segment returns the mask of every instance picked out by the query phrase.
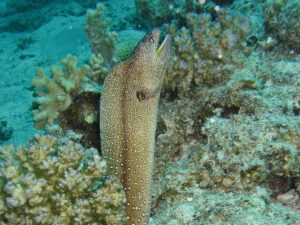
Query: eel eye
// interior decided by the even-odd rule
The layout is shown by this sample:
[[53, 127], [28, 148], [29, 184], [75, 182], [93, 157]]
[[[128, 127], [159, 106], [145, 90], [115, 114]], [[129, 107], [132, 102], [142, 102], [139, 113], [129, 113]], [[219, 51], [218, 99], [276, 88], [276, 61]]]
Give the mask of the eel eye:
[[136, 95], [137, 95], [138, 100], [141, 102], [145, 101], [147, 96], [145, 95], [147, 94], [143, 91], [137, 91]]

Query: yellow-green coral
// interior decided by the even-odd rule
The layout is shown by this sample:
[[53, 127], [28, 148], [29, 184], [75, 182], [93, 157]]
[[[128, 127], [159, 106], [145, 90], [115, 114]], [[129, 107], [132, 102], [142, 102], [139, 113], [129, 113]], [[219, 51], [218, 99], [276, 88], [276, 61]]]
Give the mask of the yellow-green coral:
[[132, 51], [138, 43], [141, 40], [138, 38], [136, 39], [132, 39], [121, 42], [120, 43], [116, 45], [116, 56], [117, 62], [120, 62], [125, 60], [128, 59]]
[[0, 156], [1, 160], [0, 169], [0, 224], [45, 224], [49, 225], [58, 224], [64, 225], [85, 224], [124, 224], [124, 206], [125, 196], [121, 186], [116, 180], [108, 179], [104, 180], [107, 166], [105, 161], [101, 159], [96, 149], [92, 148], [88, 149], [84, 149], [81, 145], [66, 138], [58, 138], [49, 135], [45, 136], [36, 135], [33, 142], [29, 145], [20, 147], [16, 149], [12, 146], [2, 146], [0, 149]]
[[116, 45], [116, 58], [117, 62], [126, 61], [124, 60], [128, 59], [131, 53], [136, 46], [143, 37], [144, 37], [145, 33], [141, 31], [135, 30], [124, 30], [118, 33], [119, 42]]

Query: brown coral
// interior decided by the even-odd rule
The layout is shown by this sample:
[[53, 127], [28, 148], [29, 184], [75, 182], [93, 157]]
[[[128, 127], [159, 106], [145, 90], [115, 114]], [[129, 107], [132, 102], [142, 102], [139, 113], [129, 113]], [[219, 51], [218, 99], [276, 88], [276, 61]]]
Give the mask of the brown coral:
[[51, 79], [47, 76], [42, 68], [38, 70], [31, 83], [36, 87], [36, 93], [39, 97], [37, 99], [37, 103], [39, 104], [39, 108], [32, 111], [33, 116], [35, 123], [35, 128], [40, 129], [44, 128], [48, 124], [52, 124], [58, 116], [60, 112], [64, 111], [70, 106], [72, 102], [71, 98], [71, 94], [75, 89], [79, 89], [83, 83], [88, 81], [87, 75], [89, 74], [90, 70], [89, 66], [85, 65], [80, 68], [77, 68], [78, 63], [77, 58], [71, 55], [67, 55], [66, 59], [61, 60], [61, 63], [64, 67], [64, 72], [60, 66], [51, 66], [51, 73], [53, 77]]
[[226, 11], [220, 10], [217, 21], [213, 22], [210, 14], [200, 14], [190, 13], [186, 15], [188, 27], [183, 27], [179, 29], [173, 24], [169, 27], [168, 31], [173, 37], [174, 45], [173, 49], [174, 53], [168, 68], [164, 85], [165, 91], [170, 91], [181, 97], [187, 94], [194, 86], [206, 86], [210, 87], [223, 84], [228, 80], [230, 75], [236, 67], [240, 67], [240, 60], [248, 52], [245, 43], [245, 38], [249, 31], [249, 25], [247, 19], [241, 20], [237, 18], [232, 18]]
[[103, 65], [103, 60], [101, 55], [93, 55], [90, 60], [91, 68], [87, 65], [84, 65], [80, 68], [78, 68], [78, 62], [76, 57], [68, 54], [65, 59], [61, 60], [61, 64], [64, 66], [64, 70], [58, 66], [52, 66], [51, 69], [52, 77], [50, 78], [46, 75], [43, 69], [39, 70], [32, 81], [32, 82], [35, 87], [35, 92], [38, 96], [37, 101], [37, 107], [32, 110], [34, 120], [36, 129], [43, 129], [47, 125], [51, 125], [54, 121], [58, 120], [65, 131], [71, 129], [83, 135], [84, 137], [81, 141], [85, 147], [95, 147], [100, 149], [99, 136], [99, 129], [98, 122], [99, 114], [98, 110], [99, 106], [99, 98], [101, 90], [101, 86], [96, 82], [102, 82], [108, 70]]
[[106, 172], [106, 163], [99, 155], [96, 149], [85, 149], [79, 144], [67, 138], [57, 138], [53, 136], [44, 136], [36, 135], [33, 142], [26, 146], [21, 146], [16, 149], [12, 146], [4, 146], [0, 148], [1, 163], [0, 168], [1, 179], [0, 180], [0, 220], [1, 224], [45, 224], [49, 225], [56, 224], [62, 224], [66, 225], [70, 224], [123, 224], [124, 220], [124, 209], [123, 204], [125, 200], [125, 196], [121, 186], [116, 180], [104, 179]]
[[116, 62], [115, 57], [115, 48], [114, 44], [118, 41], [118, 36], [116, 32], [111, 32], [108, 26], [110, 22], [110, 18], [104, 18], [104, 14], [105, 6], [102, 4], [97, 4], [97, 8], [94, 10], [88, 10], [87, 15], [85, 32], [88, 37], [91, 46], [92, 52], [96, 55], [101, 54], [104, 60], [104, 66], [111, 68]]

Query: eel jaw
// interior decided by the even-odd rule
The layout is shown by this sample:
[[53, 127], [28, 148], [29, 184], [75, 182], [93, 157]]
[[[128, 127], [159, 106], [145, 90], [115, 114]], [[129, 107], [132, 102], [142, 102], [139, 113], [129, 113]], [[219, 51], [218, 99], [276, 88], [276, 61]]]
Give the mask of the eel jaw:
[[160, 57], [160, 56], [164, 49], [165, 49], [169, 48], [170, 44], [170, 41], [171, 39], [169, 35], [167, 35], [163, 41], [162, 43], [157, 50], [157, 56]]
[[160, 46], [157, 50], [156, 59], [156, 73], [159, 78], [161, 83], [160, 86], [162, 85], [162, 81], [165, 73], [170, 56], [170, 52], [171, 36], [169, 35], [167, 35], [164, 40]]

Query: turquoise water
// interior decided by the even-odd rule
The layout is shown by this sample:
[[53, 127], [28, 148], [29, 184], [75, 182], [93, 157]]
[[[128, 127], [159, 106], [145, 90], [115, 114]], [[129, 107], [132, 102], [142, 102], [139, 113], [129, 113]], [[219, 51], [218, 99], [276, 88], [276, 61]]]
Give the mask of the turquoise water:
[[[156, 149], [154, 166], [151, 215], [150, 224], [300, 224], [300, 165], [300, 85], [300, 4], [298, 0], [233, 0], [227, 1], [199, 0], [123, 0], [98, 1], [90, 0], [17, 1], [13, 0], [1, 0], [0, 8], [0, 143], [2, 147], [12, 144], [17, 147], [25, 144], [37, 134], [49, 134], [77, 141], [85, 148], [95, 147], [101, 155], [99, 124], [99, 101], [105, 76], [117, 64], [127, 59], [134, 48], [146, 33], [157, 27], [161, 29], [161, 40], [168, 34], [172, 39], [171, 55], [161, 92], [156, 132]], [[2, 205], [9, 205], [7, 199], [13, 195], [1, 183], [0, 222], [6, 224], [19, 224], [6, 217]], [[70, 129], [83, 137], [75, 139], [70, 133]], [[5, 162], [9, 157], [2, 152], [1, 159]], [[32, 207], [25, 203], [18, 210]], [[1, 171], [6, 183], [8, 175]], [[83, 219], [80, 224], [90, 224]]]

